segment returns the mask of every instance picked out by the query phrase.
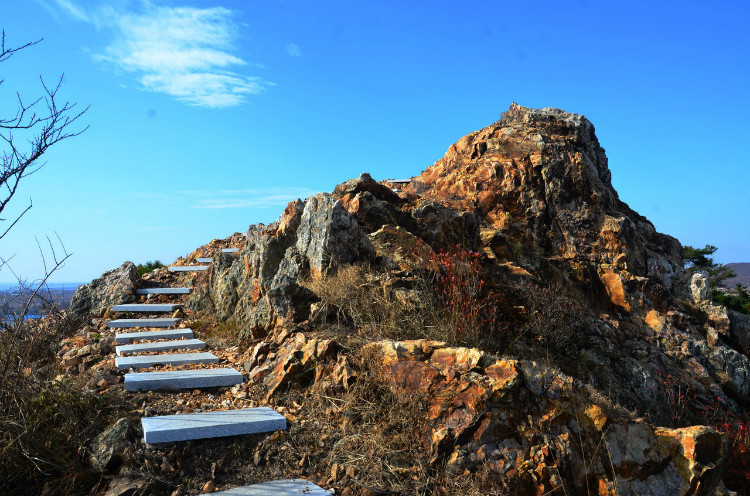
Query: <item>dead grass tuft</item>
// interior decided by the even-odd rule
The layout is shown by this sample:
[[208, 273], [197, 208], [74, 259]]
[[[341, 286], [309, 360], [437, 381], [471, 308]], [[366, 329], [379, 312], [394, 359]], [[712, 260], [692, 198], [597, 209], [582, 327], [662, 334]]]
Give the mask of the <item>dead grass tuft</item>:
[[299, 405], [298, 416], [307, 419], [303, 425], [296, 424], [290, 433], [290, 442], [305, 452], [296, 452], [300, 460], [298, 466], [307, 468], [307, 474], [330, 474], [322, 482], [338, 487], [349, 487], [349, 494], [379, 494], [438, 495], [461, 494], [471, 496], [505, 494], [503, 486], [489, 470], [481, 470], [458, 477], [446, 471], [444, 461], [432, 462], [429, 450], [430, 440], [425, 438], [423, 419], [427, 418], [426, 401], [417, 395], [406, 395], [393, 386], [380, 370], [382, 359], [375, 349], [353, 351], [348, 357], [349, 363], [355, 372], [355, 378], [348, 388], [334, 385], [323, 377], [308, 388], [289, 391], [278, 399], [282, 404]]
[[0, 329], [0, 489], [3, 494], [74, 494], [87, 491], [101, 480], [101, 473], [90, 469], [87, 462], [87, 442], [109, 425], [112, 413], [120, 400], [119, 396], [99, 395], [79, 384], [64, 380], [55, 380], [58, 370], [54, 351], [56, 342], [72, 332], [76, 324], [65, 315], [57, 314], [40, 319], [28, 320]]
[[405, 339], [412, 338], [428, 338], [434, 322], [434, 302], [416, 279], [401, 281], [394, 285], [395, 280], [386, 277], [381, 279], [366, 265], [356, 264], [341, 267], [335, 274], [324, 278], [319, 276], [311, 278], [304, 284], [321, 299], [313, 315], [314, 320], [325, 326], [333, 326], [343, 329], [353, 330], [363, 336], [374, 338]]

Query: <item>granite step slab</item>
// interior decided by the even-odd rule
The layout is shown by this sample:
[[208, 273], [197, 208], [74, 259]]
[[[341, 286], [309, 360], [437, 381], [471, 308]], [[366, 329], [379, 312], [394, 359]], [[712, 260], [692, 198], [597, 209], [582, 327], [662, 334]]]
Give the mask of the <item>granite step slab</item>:
[[188, 339], [193, 338], [193, 334], [192, 330], [188, 328], [182, 329], [169, 329], [150, 331], [120, 333], [115, 336], [115, 343], [122, 344], [128, 344], [137, 341], [163, 339]]
[[214, 260], [213, 259], [212, 257], [198, 257], [200, 258], [196, 258], [196, 261], [200, 263], [210, 263]]
[[239, 248], [224, 248], [220, 250], [223, 253], [237, 253], [239, 252]]
[[182, 307], [182, 304], [121, 304], [112, 306], [112, 310], [118, 312], [172, 312]]
[[165, 416], [147, 417], [141, 419], [144, 436], [144, 441], [148, 444], [153, 444], [191, 440], [270, 432], [286, 429], [286, 418], [270, 408], [266, 407], [172, 415]]
[[198, 389], [214, 387], [231, 386], [243, 383], [243, 374], [234, 368], [218, 368], [216, 369], [180, 370], [147, 372], [133, 372], [125, 374], [124, 387], [126, 391], [145, 391], [191, 389]]
[[200, 364], [208, 364], [219, 363], [219, 358], [213, 354], [208, 352], [200, 353], [173, 353], [154, 355], [141, 355], [122, 357], [117, 357], [115, 360], [116, 367], [121, 370], [147, 368], [159, 365], [177, 365]]
[[177, 324], [182, 319], [178, 318], [145, 318], [141, 319], [119, 319], [108, 321], [108, 328], [114, 328], [159, 327], [171, 327]]
[[202, 265], [198, 266], [194, 265], [192, 266], [172, 266], [168, 267], [168, 271], [173, 272], [183, 272], [200, 271], [205, 271], [210, 267], [206, 265]]
[[330, 496], [334, 493], [303, 479], [286, 479], [266, 482], [247, 486], [233, 488], [212, 493], [219, 496]]
[[185, 339], [178, 340], [131, 344], [116, 346], [116, 355], [121, 356], [124, 352], [129, 354], [175, 350], [182, 349], [205, 349], [206, 343], [198, 339]]
[[187, 287], [178, 287], [176, 288], [144, 288], [136, 290], [136, 293], [140, 295], [157, 294], [171, 295], [178, 294], [189, 294], [193, 288]]

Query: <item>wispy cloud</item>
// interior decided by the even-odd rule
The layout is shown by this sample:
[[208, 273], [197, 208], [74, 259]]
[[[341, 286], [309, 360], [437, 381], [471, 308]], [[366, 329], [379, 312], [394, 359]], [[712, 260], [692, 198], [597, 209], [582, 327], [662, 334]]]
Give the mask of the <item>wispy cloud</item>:
[[100, 3], [86, 10], [72, 0], [52, 0], [57, 7], [70, 17], [96, 25], [101, 30], [111, 35], [111, 41], [102, 52], [94, 50], [93, 60], [108, 64], [117, 70], [134, 74], [144, 89], [169, 95], [190, 105], [213, 108], [224, 108], [244, 104], [249, 96], [258, 94], [273, 84], [259, 77], [247, 75], [245, 69], [252, 66], [236, 54], [240, 24], [236, 12], [222, 7], [199, 8], [156, 5], [148, 0], [124, 3]]
[[53, 0], [54, 4], [55, 4], [66, 14], [76, 19], [83, 21], [88, 21], [90, 20], [88, 16], [85, 11], [70, 0]]
[[300, 57], [302, 56], [302, 52], [299, 46], [293, 43], [287, 43], [286, 46], [286, 50], [289, 56], [292, 57]]
[[282, 206], [298, 198], [306, 198], [316, 193], [316, 191], [301, 187], [274, 187], [276, 188], [225, 190], [210, 191], [206, 190], [185, 190], [172, 192], [168, 194], [149, 192], [136, 193], [136, 197], [178, 203], [189, 203], [192, 208], [201, 209], [226, 209], [249, 208], [264, 208]]

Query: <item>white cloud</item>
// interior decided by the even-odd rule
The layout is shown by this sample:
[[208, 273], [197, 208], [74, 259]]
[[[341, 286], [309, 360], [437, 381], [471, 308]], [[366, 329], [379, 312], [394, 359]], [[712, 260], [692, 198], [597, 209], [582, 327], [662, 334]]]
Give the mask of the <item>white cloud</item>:
[[82, 21], [88, 21], [90, 20], [84, 9], [81, 8], [74, 3], [70, 0], [52, 0], [57, 7], [69, 16]]
[[302, 187], [274, 187], [272, 188], [257, 188], [249, 189], [209, 191], [205, 190], [188, 190], [176, 191], [170, 194], [147, 192], [136, 193], [138, 198], [160, 199], [168, 203], [190, 203], [193, 209], [226, 209], [249, 208], [262, 208], [282, 206], [298, 198], [306, 198], [318, 192]]
[[300, 57], [303, 55], [299, 46], [293, 43], [287, 43], [286, 46], [286, 50], [289, 56], [292, 57]]
[[100, 53], [93, 55], [94, 60], [109, 64], [118, 70], [135, 74], [144, 89], [169, 95], [180, 101], [196, 106], [219, 108], [241, 105], [247, 101], [247, 96], [260, 93], [272, 84], [258, 77], [247, 75], [240, 71], [250, 65], [235, 53], [240, 24], [234, 11], [221, 7], [204, 8], [157, 5], [148, 0], [137, 2], [99, 4], [87, 12], [72, 0], [52, 0], [66, 15], [90, 22], [112, 37], [110, 44]]

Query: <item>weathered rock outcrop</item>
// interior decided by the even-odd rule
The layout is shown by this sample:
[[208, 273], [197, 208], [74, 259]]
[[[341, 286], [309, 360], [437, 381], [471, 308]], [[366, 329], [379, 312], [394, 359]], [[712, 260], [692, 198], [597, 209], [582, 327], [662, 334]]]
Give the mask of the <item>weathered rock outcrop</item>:
[[[433, 467], [442, 466], [451, 474], [473, 473], [482, 470], [517, 494], [545, 494], [557, 490], [569, 494], [646, 495], [709, 495], [716, 488], [729, 455], [726, 437], [710, 427], [700, 426], [676, 429], [659, 428], [618, 409], [591, 388], [557, 370], [537, 362], [499, 358], [476, 349], [451, 347], [442, 342], [425, 340], [399, 341], [385, 340], [366, 345], [362, 352], [382, 380], [391, 384], [404, 396], [420, 400], [423, 417], [418, 419], [422, 436], [421, 443]], [[308, 338], [302, 333], [281, 333], [275, 340], [257, 343], [245, 365], [251, 381], [265, 388], [267, 400], [296, 384], [324, 381], [330, 390], [345, 390], [357, 373], [348, 366], [347, 357], [331, 339]]]
[[604, 403], [594, 401], [591, 392], [578, 381], [536, 362], [499, 359], [474, 349], [446, 347], [444, 343], [429, 341], [384, 342], [368, 345], [381, 357], [384, 376], [406, 394], [419, 396], [427, 402], [423, 444], [432, 453], [434, 462], [441, 460], [456, 473], [481, 465], [529, 491], [523, 494], [541, 494], [565, 487], [568, 494], [617, 494], [622, 495], [711, 494], [719, 481], [727, 455], [726, 439], [714, 430], [703, 426], [680, 429], [656, 428], [642, 421], [612, 417]]
[[220, 319], [234, 318], [247, 325], [243, 338], [262, 335], [277, 324], [299, 322], [307, 318], [310, 305], [316, 298], [302, 283], [309, 277], [320, 277], [333, 272], [341, 265], [373, 258], [375, 253], [367, 234], [339, 200], [328, 194], [318, 194], [304, 201], [298, 200], [289, 204], [279, 220], [270, 226], [252, 226], [248, 232], [246, 244], [237, 256], [221, 255], [214, 263], [208, 278], [193, 296], [189, 304], [192, 309], [215, 312]]
[[494, 230], [493, 244], [510, 259], [529, 263], [533, 256], [567, 260], [574, 267], [591, 261], [615, 306], [629, 311], [635, 300], [625, 288], [629, 285], [639, 286], [642, 292], [646, 277], [670, 289], [675, 274], [681, 271], [681, 246], [674, 238], [658, 233], [650, 222], [622, 203], [613, 187], [605, 153], [594, 133], [594, 127], [585, 117], [551, 108], [531, 109], [513, 104], [497, 123], [466, 136], [450, 147], [445, 156], [427, 169], [406, 188], [407, 192], [438, 201], [459, 211], [473, 211], [480, 215], [488, 229]]
[[[750, 401], [750, 320], [714, 304], [704, 276], [684, 271], [679, 241], [656, 231], [651, 223], [621, 201], [612, 186], [607, 159], [588, 119], [556, 109], [529, 109], [513, 104], [498, 122], [463, 138], [399, 194], [365, 174], [336, 186], [332, 194], [323, 193], [291, 202], [275, 224], [251, 226], [239, 254], [221, 254], [209, 244], [188, 257], [214, 256], [213, 268], [199, 276], [187, 308], [239, 323], [241, 338], [253, 348], [245, 370], [270, 400], [289, 388], [321, 380], [346, 389], [354, 374], [337, 344], [318, 333], [311, 308], [321, 297], [307, 281], [332, 276], [343, 266], [365, 261], [369, 266], [366, 282], [350, 289], [354, 292], [370, 284], [382, 291], [416, 291], [416, 286], [449, 270], [435, 265], [435, 250], [468, 249], [484, 253], [480, 269], [484, 293], [492, 290], [500, 321], [490, 338], [523, 343], [526, 348], [491, 347], [495, 356], [475, 349], [450, 347], [435, 341], [379, 341], [369, 346], [381, 356], [382, 375], [404, 394], [422, 396], [428, 404], [423, 443], [435, 463], [460, 473], [489, 466], [494, 474], [540, 494], [564, 485], [569, 493], [632, 494], [710, 494], [727, 458], [726, 438], [710, 428], [693, 425], [710, 420], [705, 405], [716, 405], [714, 414], [744, 416]], [[547, 326], [563, 325], [562, 312], [575, 312], [574, 324], [547, 335], [531, 330], [530, 322], [550, 317]], [[556, 360], [564, 374], [530, 360], [499, 359], [495, 355], [510, 352]], [[636, 419], [611, 412], [594, 391], [598, 390], [644, 419]], [[420, 308], [421, 300], [397, 296], [383, 301], [410, 301], [410, 309]], [[360, 329], [350, 329], [360, 339], [380, 340], [383, 336], [363, 336]], [[414, 333], [421, 337], [431, 332], [424, 326]], [[555, 335], [565, 346], [553, 351]]]
[[118, 268], [105, 273], [99, 278], [86, 285], [79, 287], [73, 297], [69, 309], [73, 316], [80, 318], [90, 315], [101, 316], [114, 305], [131, 302], [135, 300], [135, 292], [138, 275], [136, 266], [132, 262], [126, 261]]

